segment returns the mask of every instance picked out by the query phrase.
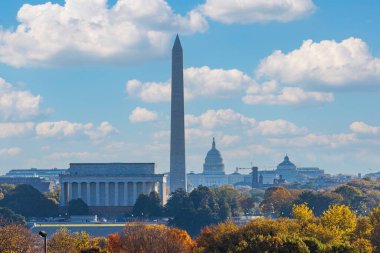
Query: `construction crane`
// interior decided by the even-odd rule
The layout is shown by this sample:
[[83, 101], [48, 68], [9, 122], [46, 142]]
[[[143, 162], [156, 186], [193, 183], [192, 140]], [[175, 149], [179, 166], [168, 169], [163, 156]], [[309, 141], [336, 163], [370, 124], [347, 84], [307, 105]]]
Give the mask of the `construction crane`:
[[251, 188], [254, 189], [252, 188], [257, 188], [259, 186], [258, 173], [258, 167], [254, 166], [250, 167], [252, 168], [242, 168], [236, 167], [236, 168], [235, 172], [238, 173], [240, 169], [241, 170], [251, 170], [251, 177], [252, 175], [251, 182]]

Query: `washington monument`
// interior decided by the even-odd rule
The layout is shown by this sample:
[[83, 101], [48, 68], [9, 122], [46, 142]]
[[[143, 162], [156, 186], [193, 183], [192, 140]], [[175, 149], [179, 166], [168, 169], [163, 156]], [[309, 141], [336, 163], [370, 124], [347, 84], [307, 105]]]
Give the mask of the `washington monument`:
[[178, 189], [181, 188], [186, 191], [187, 186], [186, 179], [185, 152], [185, 140], [184, 117], [184, 92], [183, 69], [183, 53], [181, 43], [177, 34], [172, 51], [172, 61], [171, 94], [171, 123], [170, 156], [170, 191], [173, 192]]

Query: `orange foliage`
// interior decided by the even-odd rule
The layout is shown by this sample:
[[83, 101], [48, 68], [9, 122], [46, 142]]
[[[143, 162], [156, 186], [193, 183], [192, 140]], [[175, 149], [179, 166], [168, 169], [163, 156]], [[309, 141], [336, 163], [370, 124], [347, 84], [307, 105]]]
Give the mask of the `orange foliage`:
[[194, 247], [194, 243], [186, 231], [178, 229], [169, 228], [162, 225], [146, 225], [135, 223], [127, 225], [122, 233], [118, 234], [113, 234], [108, 237], [109, 241], [109, 251], [113, 253], [147, 252], [152, 253], [174, 253], [178, 252], [191, 253]]

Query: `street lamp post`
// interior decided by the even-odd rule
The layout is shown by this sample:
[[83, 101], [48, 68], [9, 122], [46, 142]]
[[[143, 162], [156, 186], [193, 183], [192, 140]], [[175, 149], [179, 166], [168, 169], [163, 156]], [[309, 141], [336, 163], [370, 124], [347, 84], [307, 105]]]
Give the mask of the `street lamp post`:
[[47, 233], [44, 231], [39, 231], [39, 232], [38, 234], [42, 237], [44, 238], [44, 253], [47, 253]]

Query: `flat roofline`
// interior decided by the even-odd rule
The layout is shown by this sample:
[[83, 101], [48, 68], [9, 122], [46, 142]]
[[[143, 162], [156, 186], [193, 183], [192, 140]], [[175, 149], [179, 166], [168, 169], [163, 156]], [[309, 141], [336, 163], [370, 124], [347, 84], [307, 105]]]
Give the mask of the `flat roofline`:
[[107, 164], [119, 164], [117, 165], [124, 164], [155, 164], [154, 162], [146, 163], [137, 163], [133, 162], [135, 163], [121, 162], [110, 162], [108, 163], [70, 163], [70, 165], [87, 165], [102, 164], [102, 165]]

